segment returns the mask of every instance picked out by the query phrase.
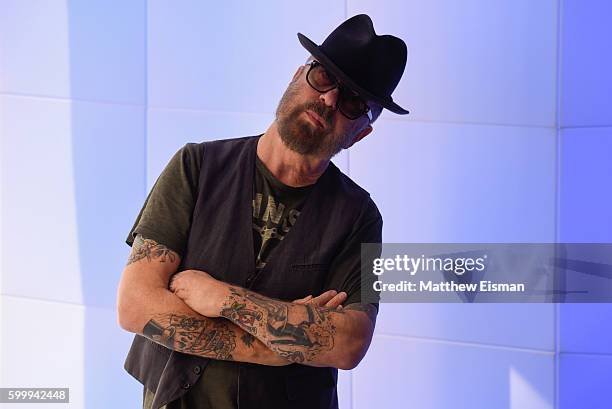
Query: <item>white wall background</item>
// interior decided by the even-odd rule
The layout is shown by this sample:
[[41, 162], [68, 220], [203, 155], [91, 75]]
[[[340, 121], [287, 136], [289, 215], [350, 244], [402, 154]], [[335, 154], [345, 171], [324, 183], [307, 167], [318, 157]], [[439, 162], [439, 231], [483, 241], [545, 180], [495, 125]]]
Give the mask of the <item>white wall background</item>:
[[[396, 34], [408, 43], [408, 67], [393, 98], [412, 112], [404, 117], [384, 112], [372, 135], [336, 160], [342, 169], [372, 193], [384, 217], [386, 242], [503, 242], [610, 241], [611, 168], [610, 59], [600, 58], [610, 47], [609, 2], [569, 0], [312, 0], [306, 4], [282, 1], [134, 1], [0, 0], [0, 111], [2, 199], [0, 385], [71, 387], [71, 408], [140, 407], [142, 387], [121, 369], [132, 337], [117, 327], [114, 307], [116, 286], [129, 250], [123, 241], [148, 191], [173, 153], [185, 143], [261, 133], [271, 121], [276, 104], [295, 70], [308, 56], [295, 37], [298, 30], [318, 43], [345, 18], [364, 12], [372, 17], [378, 34]], [[409, 305], [382, 305], [373, 347], [355, 371], [342, 371], [340, 385], [341, 407], [354, 409], [375, 407], [543, 409], [608, 407], [612, 354], [608, 307], [595, 305]], [[593, 382], [578, 382], [587, 374], [595, 374]]]
[[[560, 176], [559, 181], [559, 240], [566, 242], [612, 242], [612, 160], [612, 42], [612, 2], [604, 0], [564, 0], [562, 10], [560, 70], [561, 97], [559, 101], [560, 116], [559, 133]], [[558, 329], [557, 344], [559, 371], [559, 399], [561, 409], [584, 408], [607, 408], [612, 406], [612, 391], [609, 387], [612, 376], [612, 304], [560, 304], [558, 308]]]

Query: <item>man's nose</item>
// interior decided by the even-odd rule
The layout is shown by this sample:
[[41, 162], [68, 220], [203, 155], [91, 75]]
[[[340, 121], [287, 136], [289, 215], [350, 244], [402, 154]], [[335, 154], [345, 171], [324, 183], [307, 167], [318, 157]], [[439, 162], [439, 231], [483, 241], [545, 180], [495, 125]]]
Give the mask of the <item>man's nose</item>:
[[334, 109], [335, 110], [337, 106], [337, 102], [339, 94], [339, 90], [338, 88], [334, 88], [334, 89], [328, 91], [320, 95], [320, 99], [322, 99], [326, 105]]

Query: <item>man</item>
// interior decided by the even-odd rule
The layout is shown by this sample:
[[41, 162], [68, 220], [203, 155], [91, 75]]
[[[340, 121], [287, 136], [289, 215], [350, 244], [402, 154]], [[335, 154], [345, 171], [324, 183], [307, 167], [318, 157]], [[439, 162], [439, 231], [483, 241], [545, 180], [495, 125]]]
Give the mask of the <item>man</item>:
[[263, 135], [187, 145], [174, 156], [151, 191], [126, 241], [133, 247], [118, 290], [118, 317], [121, 327], [136, 334], [125, 368], [144, 385], [144, 408], [337, 408], [337, 368], [352, 369], [363, 358], [371, 340], [379, 305], [361, 302], [360, 243], [381, 241], [382, 219], [370, 196], [329, 162], [332, 157], [370, 134], [373, 122], [384, 108], [400, 114], [409, 113], [394, 103], [390, 95], [401, 78], [407, 57], [404, 41], [392, 36], [376, 36], [370, 17], [361, 14], [342, 23], [319, 47], [300, 33], [299, 40], [313, 57], [297, 69], [278, 106], [275, 120]]

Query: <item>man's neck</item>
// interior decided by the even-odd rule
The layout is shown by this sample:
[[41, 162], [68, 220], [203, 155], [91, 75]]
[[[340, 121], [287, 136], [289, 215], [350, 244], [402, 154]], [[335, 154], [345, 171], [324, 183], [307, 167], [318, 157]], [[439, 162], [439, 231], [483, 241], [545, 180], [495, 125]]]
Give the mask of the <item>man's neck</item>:
[[303, 155], [289, 149], [283, 142], [279, 133], [275, 122], [273, 122], [265, 133], [259, 139], [257, 149], [257, 154], [259, 158], [276, 178], [286, 185], [296, 187], [305, 186], [314, 184], [327, 168], [330, 160], [307, 155]]

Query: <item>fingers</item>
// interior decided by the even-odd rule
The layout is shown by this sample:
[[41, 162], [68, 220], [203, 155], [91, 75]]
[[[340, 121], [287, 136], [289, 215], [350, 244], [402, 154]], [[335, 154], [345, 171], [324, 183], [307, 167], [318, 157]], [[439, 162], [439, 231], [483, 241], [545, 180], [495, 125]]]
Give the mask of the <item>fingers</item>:
[[300, 304], [304, 304], [311, 300], [312, 299], [312, 295], [309, 295], [305, 297], [300, 299], [295, 299], [297, 300], [292, 301], [292, 303]]
[[321, 296], [316, 297], [308, 302], [321, 307], [336, 308], [342, 304], [347, 298], [347, 294], [344, 292], [339, 293], [335, 290], [329, 290], [320, 295]]
[[325, 304], [325, 307], [342, 309], [342, 303], [347, 300], [347, 295], [345, 292], [341, 292], [337, 294], [330, 300]]
[[175, 272], [170, 278], [168, 286], [169, 290], [170, 290], [173, 292], [175, 292], [177, 288], [177, 282], [179, 279], [185, 275], [182, 275], [183, 272]]
[[299, 299], [293, 301], [293, 303], [300, 304], [312, 304], [320, 307], [324, 307], [342, 309], [342, 303], [347, 300], [347, 295], [344, 291], [339, 293], [335, 290], [329, 290], [314, 298], [313, 299], [312, 295]]
[[320, 295], [311, 299], [308, 303], [313, 304], [317, 306], [323, 307], [337, 295], [337, 291], [333, 290], [328, 290]]

